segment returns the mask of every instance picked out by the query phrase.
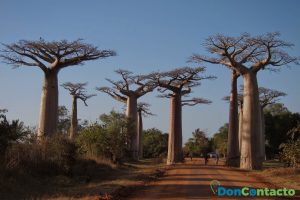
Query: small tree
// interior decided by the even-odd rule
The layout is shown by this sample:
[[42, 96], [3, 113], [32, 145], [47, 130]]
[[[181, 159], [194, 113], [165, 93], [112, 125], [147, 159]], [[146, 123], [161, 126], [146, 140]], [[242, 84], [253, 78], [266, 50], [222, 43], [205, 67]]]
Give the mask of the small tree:
[[38, 132], [38, 136], [48, 136], [56, 133], [57, 129], [58, 115], [58, 75], [59, 71], [66, 67], [83, 64], [86, 61], [109, 57], [117, 54], [113, 51], [109, 50], [99, 50], [93, 45], [83, 43], [81, 39], [70, 42], [66, 40], [47, 42], [42, 39], [36, 41], [24, 40], [20, 40], [19, 42], [11, 44], [3, 44], [4, 48], [0, 57], [8, 64], [14, 65], [15, 67], [26, 66], [38, 67], [44, 72], [44, 85], [42, 91], [40, 110], [40, 115]]
[[103, 92], [109, 95], [116, 100], [127, 104], [126, 111], [126, 116], [133, 122], [134, 130], [131, 143], [132, 158], [136, 160], [138, 159], [139, 145], [138, 135], [137, 112], [137, 99], [154, 90], [157, 86], [152, 82], [147, 80], [145, 76], [138, 75], [134, 76], [132, 72], [125, 70], [115, 70], [115, 72], [122, 77], [120, 81], [114, 81], [109, 79], [105, 79], [109, 82], [114, 86], [112, 88], [106, 87], [100, 87], [96, 88], [98, 91]]
[[88, 95], [86, 94], [85, 85], [86, 87], [87, 83], [75, 83], [67, 82], [61, 85], [63, 87], [70, 92], [70, 94], [72, 97], [72, 113], [70, 131], [70, 139], [74, 139], [74, 138], [77, 134], [78, 125], [77, 110], [77, 100], [80, 99], [86, 105], [84, 106], [88, 106], [86, 102], [88, 99], [94, 96], [97, 96], [94, 94]]
[[[150, 74], [148, 78], [152, 80], [156, 84], [159, 86], [158, 91], [164, 93], [160, 97], [170, 98], [170, 121], [169, 134], [168, 153], [167, 164], [172, 164], [183, 161], [182, 142], [182, 106], [186, 105], [193, 106], [200, 103], [207, 104], [211, 103], [211, 101], [205, 99], [199, 98], [194, 98], [186, 100], [182, 100], [182, 97], [186, 97], [191, 92], [193, 87], [199, 86], [201, 80], [210, 79], [215, 79], [215, 76], [202, 76], [199, 74], [205, 72], [205, 67], [190, 68], [192, 67], [182, 67], [167, 72], [159, 73], [160, 72]], [[170, 91], [170, 93], [165, 93], [166, 91]]]

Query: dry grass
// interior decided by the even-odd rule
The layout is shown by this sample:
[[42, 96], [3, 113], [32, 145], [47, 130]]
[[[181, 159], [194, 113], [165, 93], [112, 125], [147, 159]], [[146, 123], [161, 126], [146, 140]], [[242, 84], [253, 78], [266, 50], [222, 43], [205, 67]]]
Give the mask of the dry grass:
[[129, 162], [122, 165], [118, 166], [105, 159], [93, 158], [89, 158], [89, 160], [83, 159], [77, 161], [72, 170], [72, 175], [66, 175], [62, 174], [48, 177], [36, 177], [26, 173], [21, 170], [2, 173], [0, 171], [0, 199], [54, 199], [58, 200], [71, 199], [112, 199], [112, 197], [123, 197], [134, 190], [144, 186], [145, 182], [153, 181], [162, 174], [162, 170], [157, 170], [163, 168], [163, 164], [159, 163], [155, 160], [145, 160], [137, 162]]
[[300, 169], [298, 168], [293, 168], [283, 167], [284, 165], [278, 161], [269, 161], [264, 163], [264, 170], [256, 173], [257, 174], [265, 179], [269, 182], [279, 187], [294, 188], [292, 189], [300, 190]]

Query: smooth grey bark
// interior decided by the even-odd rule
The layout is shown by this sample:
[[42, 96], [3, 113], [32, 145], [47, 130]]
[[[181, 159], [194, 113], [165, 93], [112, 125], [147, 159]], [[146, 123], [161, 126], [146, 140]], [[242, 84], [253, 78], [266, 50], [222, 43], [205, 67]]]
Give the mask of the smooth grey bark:
[[131, 124], [132, 122], [134, 129], [130, 132], [132, 133], [131, 140], [131, 149], [132, 157], [135, 161], [136, 160], [138, 159], [139, 149], [138, 130], [137, 115], [137, 97], [133, 95], [129, 95], [127, 99], [127, 105], [126, 116], [131, 120]]
[[259, 98], [258, 85], [257, 80], [256, 73], [249, 70], [247, 73], [243, 74], [244, 83], [243, 106], [243, 118], [242, 127], [241, 144], [242, 142], [241, 148], [240, 167], [243, 169], [261, 169], [262, 167], [261, 148], [262, 150], [261, 143], [261, 111], [259, 102]]
[[142, 110], [139, 110], [138, 113], [138, 139], [139, 143], [138, 141], [139, 147], [139, 159], [142, 159], [143, 157], [143, 123], [142, 114]]
[[40, 111], [39, 124], [38, 133], [38, 137], [40, 138], [44, 136], [50, 136], [54, 134], [56, 134], [57, 130], [58, 116], [58, 77], [57, 79], [58, 72], [55, 70], [48, 70], [48, 71], [43, 74], [45, 74], [44, 83], [42, 90], [41, 98]]
[[169, 129], [168, 148], [167, 165], [175, 164], [175, 163], [184, 161], [183, 160], [182, 143], [182, 110], [181, 99], [181, 95], [176, 93], [171, 97], [170, 98], [170, 120]]
[[74, 139], [77, 135], [78, 122], [77, 115], [77, 99], [76, 95], [73, 95], [72, 100], [72, 115], [71, 119], [70, 134], [70, 139]]
[[228, 132], [227, 153], [227, 157], [226, 164], [229, 166], [234, 167], [238, 167], [240, 162], [239, 157], [239, 147], [238, 126], [238, 101], [237, 84], [238, 74], [234, 71], [232, 72], [231, 85], [231, 89], [229, 107], [230, 107], [229, 112], [229, 127]]

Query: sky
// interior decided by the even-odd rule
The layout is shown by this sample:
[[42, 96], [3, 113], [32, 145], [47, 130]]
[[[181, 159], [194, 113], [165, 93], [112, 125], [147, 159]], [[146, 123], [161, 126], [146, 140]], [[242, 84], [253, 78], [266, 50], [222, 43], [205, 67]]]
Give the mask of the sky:
[[[95, 87], [111, 85], [104, 78], [116, 80], [120, 79], [113, 70], [125, 69], [138, 74], [145, 74], [155, 71], [165, 71], [184, 66], [203, 66], [207, 67], [205, 74], [217, 76], [216, 80], [204, 80], [200, 87], [195, 88], [190, 97], [200, 97], [209, 99], [214, 102], [210, 105], [201, 105], [183, 108], [183, 137], [185, 142], [196, 128], [204, 129], [210, 137], [228, 120], [228, 104], [221, 99], [230, 92], [230, 71], [223, 66], [218, 65], [187, 63], [188, 58], [193, 54], [207, 54], [203, 45], [206, 38], [219, 33], [230, 36], [236, 36], [245, 32], [256, 35], [277, 31], [281, 32], [281, 38], [294, 44], [293, 48], [287, 51], [294, 56], [300, 56], [300, 1], [294, 0], [254, 0], [250, 1], [230, 0], [225, 1], [221, 0], [191, 0], [187, 1], [179, 0], [125, 0], [104, 0], [70, 1], [53, 0], [49, 1], [35, 0], [20, 1], [14, 0], [0, 0], [0, 42], [6, 44], [16, 42], [22, 39], [31, 40], [37, 40], [41, 37], [48, 41], [66, 39], [70, 41], [82, 38], [84, 42], [92, 44], [101, 49], [111, 49], [117, 51], [117, 56], [88, 62], [81, 66], [75, 66], [64, 69], [59, 73], [59, 84], [66, 82], [88, 82], [88, 92], [98, 94], [89, 100], [87, 108], [82, 102], [78, 102], [78, 117], [92, 122], [98, 119], [99, 115], [110, 112], [111, 110], [122, 111], [123, 105], [104, 94], [96, 91]], [[41, 89], [43, 82], [43, 74], [40, 69], [33, 67], [22, 67], [15, 69], [0, 61], [0, 108], [8, 109], [7, 115], [9, 119], [19, 119], [27, 125], [36, 126], [38, 122]], [[288, 94], [280, 100], [291, 112], [300, 112], [299, 101], [300, 67], [292, 64], [288, 67], [284, 66], [280, 72], [261, 71], [258, 75], [259, 86], [276, 89]], [[144, 96], [139, 100], [151, 104], [151, 111], [158, 116], [149, 117], [144, 119], [144, 128], [156, 127], [164, 132], [168, 132], [169, 120], [169, 103], [168, 99], [157, 98], [157, 91]], [[59, 91], [59, 104], [71, 109], [71, 98], [67, 91], [60, 86]], [[239, 84], [243, 82], [240, 77]]]

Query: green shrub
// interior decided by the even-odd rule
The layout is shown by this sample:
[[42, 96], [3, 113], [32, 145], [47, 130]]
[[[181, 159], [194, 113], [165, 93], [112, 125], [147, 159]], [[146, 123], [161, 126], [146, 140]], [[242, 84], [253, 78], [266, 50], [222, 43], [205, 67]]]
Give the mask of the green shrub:
[[282, 161], [286, 163], [288, 166], [292, 167], [296, 167], [299, 165], [300, 161], [300, 139], [293, 141], [291, 140], [286, 143], [281, 144], [279, 148], [283, 151], [280, 153], [280, 157]]

